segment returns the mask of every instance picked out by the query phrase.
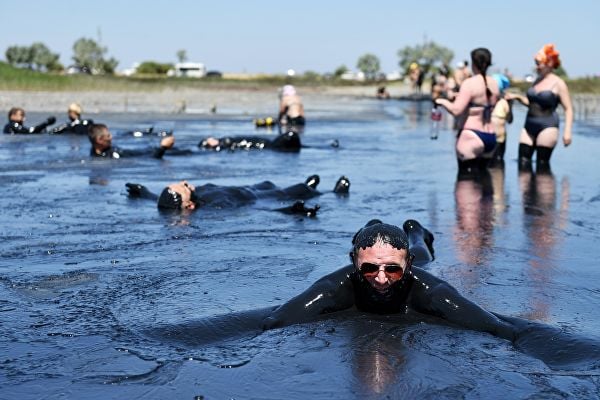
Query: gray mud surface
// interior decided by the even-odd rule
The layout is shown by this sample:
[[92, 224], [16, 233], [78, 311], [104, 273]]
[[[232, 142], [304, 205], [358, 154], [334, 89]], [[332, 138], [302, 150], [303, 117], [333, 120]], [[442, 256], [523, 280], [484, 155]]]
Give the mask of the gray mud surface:
[[[399, 225], [407, 218], [418, 219], [435, 234], [436, 259], [428, 269], [489, 310], [543, 322], [576, 334], [598, 338], [600, 293], [599, 245], [600, 241], [599, 126], [588, 121], [576, 122], [572, 147], [555, 150], [552, 176], [518, 175], [516, 161], [518, 134], [525, 115], [519, 109], [509, 132], [505, 171], [493, 171], [493, 191], [469, 181], [457, 183], [452, 132], [442, 132], [438, 141], [429, 140], [429, 103], [357, 99], [336, 104], [307, 104], [308, 125], [302, 139], [309, 147], [294, 155], [266, 152], [202, 153], [187, 157], [90, 160], [88, 138], [68, 136], [0, 136], [0, 399], [75, 398], [100, 399], [146, 398], [210, 399], [403, 398], [599, 398], [600, 369], [555, 370], [515, 349], [510, 343], [487, 334], [471, 332], [430, 319], [383, 317], [357, 313], [342, 313], [320, 321], [262, 333], [251, 331], [207, 343], [171, 340], [146, 334], [148, 329], [277, 305], [299, 293], [320, 277], [346, 264], [352, 234], [371, 217]], [[352, 184], [348, 198], [328, 194], [307, 203], [322, 205], [317, 219], [308, 219], [269, 211], [285, 204], [266, 202], [236, 209], [201, 209], [191, 215], [162, 215], [152, 203], [126, 197], [125, 182], [140, 182], [156, 192], [171, 181], [241, 185], [270, 180], [281, 187], [294, 184], [317, 172], [321, 177], [320, 190], [330, 190], [340, 175], [348, 175]], [[175, 130], [179, 148], [192, 148], [207, 135], [275, 134], [255, 129], [248, 114], [232, 112], [226, 115], [192, 115], [116, 113], [86, 115], [109, 125], [115, 133], [114, 143], [124, 148], [156, 145], [157, 137], [136, 138], [118, 133], [129, 128], [151, 126]], [[47, 114], [29, 113], [29, 121], [34, 122]], [[332, 139], [339, 139], [339, 149], [327, 146]], [[271, 111], [271, 103], [254, 108]]]

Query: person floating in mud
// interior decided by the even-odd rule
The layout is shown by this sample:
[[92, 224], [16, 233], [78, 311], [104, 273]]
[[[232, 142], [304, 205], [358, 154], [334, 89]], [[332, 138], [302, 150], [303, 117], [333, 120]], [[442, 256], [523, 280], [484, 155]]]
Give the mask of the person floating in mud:
[[139, 149], [121, 149], [112, 146], [112, 135], [105, 124], [92, 124], [88, 133], [91, 144], [91, 157], [110, 158], [117, 159], [123, 157], [150, 156], [157, 158], [162, 158], [166, 151], [173, 147], [175, 140], [174, 136], [168, 136], [161, 139], [160, 146], [155, 148]]
[[54, 128], [51, 131], [52, 134], [70, 134], [87, 135], [90, 127], [93, 123], [93, 120], [89, 119], [81, 119], [82, 108], [78, 103], [73, 103], [69, 105], [67, 113], [69, 121]]
[[279, 135], [273, 139], [264, 137], [250, 136], [241, 136], [217, 138], [211, 137], [202, 140], [198, 145], [198, 147], [209, 150], [219, 151], [224, 150], [234, 151], [238, 149], [246, 150], [255, 149], [268, 149], [281, 152], [299, 152], [301, 148], [301, 141], [298, 133], [293, 131], [289, 131]]
[[25, 111], [23, 108], [15, 107], [9, 110], [8, 116], [9, 122], [4, 126], [3, 133], [8, 134], [32, 134], [45, 133], [47, 127], [55, 123], [57, 119], [53, 116], [48, 117], [45, 121], [37, 125], [32, 127], [28, 127], [24, 126], [25, 120]]
[[298, 126], [305, 126], [305, 120], [304, 107], [302, 101], [293, 85], [285, 85], [282, 89], [280, 97], [280, 103], [278, 120], [281, 125]]
[[[304, 182], [282, 189], [276, 186], [272, 182], [266, 181], [250, 186], [219, 186], [212, 184], [205, 184], [197, 188], [186, 181], [174, 183], [164, 188], [159, 196], [151, 192], [144, 186], [134, 183], [126, 183], [128, 195], [133, 198], [142, 198], [156, 201], [159, 209], [168, 210], [194, 210], [201, 207], [239, 207], [253, 203], [258, 199], [297, 200], [292, 206], [277, 209], [276, 211], [292, 214], [302, 214], [308, 216], [315, 216], [320, 206], [309, 208], [305, 206], [304, 201], [324, 194], [316, 189], [321, 179], [316, 175], [312, 175]], [[333, 190], [335, 194], [344, 195], [349, 192], [350, 182], [347, 177], [343, 176], [338, 179]]]
[[244, 331], [255, 332], [318, 320], [327, 314], [354, 308], [366, 313], [396, 315], [399, 322], [406, 313], [416, 318], [420, 314], [440, 319], [467, 329], [484, 332], [511, 341], [516, 348], [541, 360], [552, 368], [580, 368], [582, 360], [600, 360], [600, 342], [564, 332], [558, 328], [519, 318], [506, 316], [487, 311], [463, 296], [449, 284], [421, 268], [433, 259], [433, 235], [415, 220], [407, 220], [401, 228], [372, 219], [354, 235], [350, 254], [351, 264], [323, 277], [306, 290], [283, 305], [206, 318], [181, 324], [155, 326], [145, 332], [151, 336], [192, 343], [196, 345], [225, 338], [229, 335], [238, 335]]
[[406, 314], [409, 310], [434, 316], [468, 329], [485, 332], [510, 341], [522, 351], [540, 359], [550, 366], [564, 367], [590, 357], [600, 357], [600, 342], [567, 334], [556, 328], [520, 318], [506, 316], [487, 311], [461, 295], [454, 287], [419, 267], [433, 260], [433, 235], [414, 220], [406, 220], [402, 229], [396, 226], [383, 223], [379, 220], [371, 220], [354, 235], [350, 254], [351, 264], [322, 278], [301, 294], [271, 311], [261, 324], [264, 330], [314, 320], [321, 315], [354, 307], [361, 311], [378, 314]]

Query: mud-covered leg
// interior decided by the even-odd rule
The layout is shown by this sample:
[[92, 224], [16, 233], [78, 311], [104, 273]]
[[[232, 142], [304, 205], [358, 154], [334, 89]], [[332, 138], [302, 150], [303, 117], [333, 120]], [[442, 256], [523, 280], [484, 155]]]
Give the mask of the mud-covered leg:
[[407, 235], [409, 240], [409, 250], [415, 257], [412, 263], [416, 266], [421, 266], [425, 265], [434, 259], [434, 251], [433, 247], [434, 235], [420, 224], [418, 221], [410, 219], [403, 224], [403, 229]]

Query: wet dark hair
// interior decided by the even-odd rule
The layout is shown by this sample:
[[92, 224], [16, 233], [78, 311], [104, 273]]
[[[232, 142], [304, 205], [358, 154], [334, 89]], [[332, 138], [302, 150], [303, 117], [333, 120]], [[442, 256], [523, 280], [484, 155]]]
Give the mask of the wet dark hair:
[[492, 55], [490, 51], [486, 48], [476, 48], [471, 52], [471, 56], [472, 64], [478, 69], [480, 73], [483, 78], [486, 90], [487, 105], [490, 106], [488, 111], [488, 106], [484, 111], [484, 122], [488, 124], [491, 120], [491, 99], [492, 93], [488, 86], [486, 77], [487, 73], [487, 70], [492, 63]]
[[158, 200], [158, 208], [167, 209], [171, 209], [176, 210], [181, 209], [182, 203], [182, 196], [168, 187], [166, 187], [162, 192]]
[[353, 263], [359, 250], [368, 248], [373, 246], [378, 242], [388, 244], [399, 250], [403, 249], [408, 250], [409, 247], [408, 238], [404, 230], [399, 227], [392, 225], [383, 223], [380, 219], [371, 220], [355, 234], [352, 240], [352, 250], [350, 254]]

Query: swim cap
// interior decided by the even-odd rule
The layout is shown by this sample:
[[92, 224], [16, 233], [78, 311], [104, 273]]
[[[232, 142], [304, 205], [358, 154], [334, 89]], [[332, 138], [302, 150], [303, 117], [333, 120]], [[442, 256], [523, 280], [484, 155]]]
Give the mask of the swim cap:
[[290, 85], [285, 85], [282, 90], [282, 95], [285, 96], [292, 96], [296, 94], [296, 90], [295, 90], [294, 86]]
[[397, 249], [400, 250], [409, 248], [408, 238], [404, 230], [396, 226], [384, 223], [377, 219], [375, 219], [370, 221], [354, 235], [352, 242], [353, 248], [353, 253], [356, 255], [359, 249], [365, 249], [373, 246], [378, 242], [388, 244]]
[[77, 115], [81, 115], [82, 111], [82, 109], [80, 105], [76, 103], [71, 103], [69, 106], [68, 111], [72, 111], [76, 113]]
[[558, 68], [561, 64], [559, 56], [560, 53], [555, 49], [554, 44], [545, 44], [543, 48], [538, 51], [535, 56], [535, 60], [542, 64], [549, 66], [553, 68]]
[[182, 198], [180, 194], [174, 191], [167, 186], [162, 192], [158, 200], [158, 207], [165, 209], [180, 209], [182, 204]]
[[505, 75], [501, 74], [493, 74], [492, 76], [497, 82], [499, 90], [501, 93], [505, 91], [509, 86], [510, 88], [510, 80]]

